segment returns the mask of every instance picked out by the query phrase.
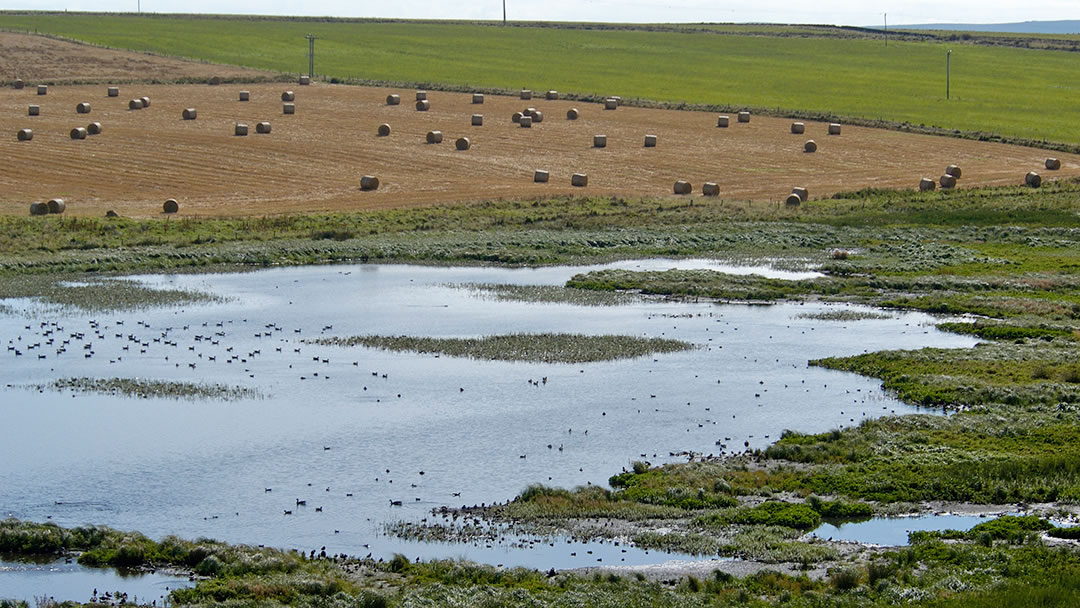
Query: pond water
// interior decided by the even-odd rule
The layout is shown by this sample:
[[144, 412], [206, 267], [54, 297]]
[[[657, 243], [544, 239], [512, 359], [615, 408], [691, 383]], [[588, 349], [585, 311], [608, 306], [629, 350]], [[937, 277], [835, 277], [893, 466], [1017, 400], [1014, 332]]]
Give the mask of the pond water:
[[113, 597], [126, 592], [129, 601], [147, 605], [153, 601], [161, 603], [171, 590], [192, 585], [187, 578], [161, 573], [126, 573], [110, 568], [90, 568], [67, 562], [63, 559], [41, 563], [28, 561], [8, 561], [0, 559], [0, 599], [23, 600], [33, 605], [36, 598], [47, 598], [57, 601], [89, 602], [96, 592], [99, 599], [106, 593]]
[[[561, 285], [574, 274], [597, 267], [463, 268], [381, 265], [337, 265], [273, 269], [249, 273], [137, 277], [150, 285], [203, 290], [225, 297], [227, 302], [117, 314], [87, 314], [19, 300], [6, 301], [16, 312], [0, 317], [0, 342], [24, 351], [0, 350], [6, 447], [0, 465], [0, 515], [68, 525], [102, 524], [159, 537], [170, 534], [280, 547], [386, 557], [399, 550], [411, 558], [456, 557], [546, 569], [588, 565], [586, 558], [649, 564], [684, 557], [623, 547], [601, 556], [561, 539], [530, 549], [501, 545], [420, 544], [386, 535], [386, 523], [430, 518], [433, 508], [507, 501], [533, 482], [558, 486], [601, 485], [633, 461], [670, 462], [689, 451], [706, 454], [766, 447], [787, 428], [816, 433], [882, 415], [917, 411], [882, 393], [878, 380], [806, 366], [811, 358], [894, 348], [971, 347], [973, 338], [937, 332], [927, 315], [892, 313], [887, 318], [844, 322], [813, 320], [801, 315], [838, 308], [812, 304], [744, 305], [651, 301], [608, 307], [497, 301], [451, 285], [469, 283]], [[694, 350], [611, 362], [580, 364], [513, 363], [311, 345], [302, 339], [366, 334], [465, 337], [518, 332], [557, 332], [659, 336], [689, 341]], [[258, 390], [263, 397], [238, 401], [142, 399], [32, 388], [59, 378], [114, 377], [225, 384]], [[655, 260], [619, 263], [629, 268], [709, 267], [738, 272], [750, 271], [706, 262]], [[805, 275], [760, 269], [783, 279]]]
[[992, 520], [997, 516], [949, 514], [931, 514], [927, 515], [900, 517], [880, 517], [863, 521], [832, 524], [823, 522], [812, 534], [820, 538], [838, 541], [846, 541], [883, 546], [905, 546], [909, 544], [908, 533], [919, 531], [935, 531], [950, 530], [967, 531], [980, 523]]

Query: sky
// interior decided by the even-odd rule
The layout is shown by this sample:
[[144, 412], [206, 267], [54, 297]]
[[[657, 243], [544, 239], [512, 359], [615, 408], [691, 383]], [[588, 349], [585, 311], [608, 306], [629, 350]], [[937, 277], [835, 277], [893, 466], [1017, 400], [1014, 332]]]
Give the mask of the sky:
[[[992, 23], [1046, 20], [1080, 19], [1080, 2], [1073, 0], [898, 0], [891, 1], [855, 0], [670, 0], [505, 0], [509, 20], [640, 22], [736, 22], [803, 23], [849, 25], [879, 25], [887, 20], [890, 25], [929, 23]], [[467, 0], [456, 2], [429, 0], [409, 0], [405, 2], [389, 2], [385, 0], [323, 0], [319, 3], [293, 0], [7, 0], [0, 8], [9, 9], [133, 12], [140, 8], [143, 12], [287, 15], [429, 19], [497, 20], [502, 18], [502, 0]]]

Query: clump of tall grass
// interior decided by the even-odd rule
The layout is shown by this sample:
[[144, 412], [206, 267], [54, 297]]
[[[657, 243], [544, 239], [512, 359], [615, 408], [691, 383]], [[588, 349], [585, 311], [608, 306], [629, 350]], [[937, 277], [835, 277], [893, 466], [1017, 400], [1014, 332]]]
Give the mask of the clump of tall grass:
[[135, 378], [68, 378], [55, 380], [46, 385], [40, 385], [33, 387], [39, 390], [47, 388], [52, 390], [124, 396], [142, 399], [163, 398], [182, 400], [207, 400], [218, 399], [228, 401], [259, 398], [262, 394], [257, 390], [244, 387], [213, 384], [146, 380]]

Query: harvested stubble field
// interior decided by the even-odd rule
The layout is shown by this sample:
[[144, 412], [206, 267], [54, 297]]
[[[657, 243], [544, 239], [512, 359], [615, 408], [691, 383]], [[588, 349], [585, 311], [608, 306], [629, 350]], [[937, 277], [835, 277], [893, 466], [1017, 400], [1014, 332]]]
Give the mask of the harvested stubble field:
[[[717, 182], [724, 200], [782, 201], [795, 186], [807, 187], [812, 198], [865, 188], [916, 188], [921, 177], [937, 178], [950, 163], [964, 168], [959, 187], [1022, 184], [1027, 171], [1041, 171], [1047, 179], [1080, 175], [1080, 157], [1057, 153], [1063, 164], [1058, 172], [1043, 171], [1046, 150], [847, 126], [841, 136], [828, 136], [826, 123], [806, 122], [806, 134], [791, 135], [790, 120], [755, 116], [751, 122], [716, 128], [716, 114], [626, 107], [606, 112], [601, 104], [488, 95], [481, 106], [469, 94], [429, 91], [430, 111], [415, 111], [415, 91], [325, 84], [121, 85], [119, 97], [108, 98], [105, 84], [54, 86], [42, 97], [30, 81], [24, 90], [0, 89], [0, 152], [7, 161], [0, 173], [0, 213], [26, 215], [29, 203], [59, 197], [66, 200], [68, 215], [101, 215], [111, 209], [124, 216], [159, 216], [166, 198], [178, 199], [181, 215], [232, 216], [387, 208], [460, 201], [528, 198], [565, 194], [671, 196], [675, 180], [689, 180], [697, 197], [704, 181]], [[512, 114], [528, 107], [538, 108], [546, 118], [528, 130], [510, 122]], [[69, 130], [93, 121], [102, 123], [102, 134], [73, 142]], [[296, 115], [283, 115], [281, 92], [295, 90]], [[360, 177], [366, 174], [377, 175], [382, 184], [377, 191], [361, 192]], [[153, 101], [148, 109], [128, 110], [128, 100], [146, 95]], [[425, 144], [425, 135], [435, 129], [445, 134], [444, 144]], [[588, 173], [586, 189], [569, 185], [572, 173]], [[452, 142], [465, 135], [473, 142], [470, 150], [458, 152]], [[532, 183], [535, 169], [550, 170], [550, 183]], [[816, 154], [803, 153], [803, 143], [810, 137], [819, 142]], [[33, 141], [17, 142], [18, 129], [33, 128]], [[234, 136], [235, 122], [249, 124], [251, 135]], [[592, 148], [595, 134], [607, 134], [607, 148]], [[91, 114], [76, 114], [75, 105], [86, 100], [93, 108]], [[259, 121], [271, 121], [271, 134], [255, 134]], [[644, 148], [645, 134], [658, 135], [658, 147]], [[388, 93], [400, 93], [402, 105], [386, 106]], [[197, 108], [197, 120], [182, 120], [184, 108]], [[484, 113], [484, 126], [470, 126], [473, 113]], [[571, 107], [579, 108], [582, 117], [572, 121], [564, 118]], [[391, 136], [376, 136], [381, 123], [391, 124]], [[27, 116], [29, 104], [40, 105], [40, 116]], [[250, 90], [251, 101], [239, 102], [239, 90]]]

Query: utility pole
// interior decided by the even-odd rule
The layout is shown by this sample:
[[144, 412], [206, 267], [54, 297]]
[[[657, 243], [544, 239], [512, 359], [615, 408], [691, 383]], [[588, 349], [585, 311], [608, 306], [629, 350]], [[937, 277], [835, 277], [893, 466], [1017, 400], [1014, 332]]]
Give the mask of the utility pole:
[[309, 64], [308, 77], [313, 79], [314, 75], [313, 73], [314, 63], [314, 56], [315, 42], [316, 38], [313, 34], [308, 34], [304, 37], [309, 41]]
[[887, 48], [888, 44], [888, 40], [887, 17], [887, 13], [884, 13], [884, 37], [885, 47]]
[[947, 79], [947, 100], [951, 99], [950, 98], [950, 73], [951, 53], [951, 49], [947, 51], [947, 67], [946, 71]]
[[505, 26], [507, 21], [506, 12], [506, 1], [504, 0], [502, 1], [503, 17], [503, 25]]

